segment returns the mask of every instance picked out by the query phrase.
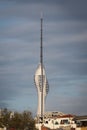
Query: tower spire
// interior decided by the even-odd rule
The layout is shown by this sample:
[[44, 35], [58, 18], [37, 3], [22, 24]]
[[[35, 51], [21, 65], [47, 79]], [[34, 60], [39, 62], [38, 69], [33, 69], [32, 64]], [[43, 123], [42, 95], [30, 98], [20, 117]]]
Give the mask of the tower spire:
[[42, 15], [41, 13], [41, 41], [40, 45], [41, 43], [40, 47], [41, 45], [40, 52], [40, 56], [41, 70], [41, 89], [42, 87], [41, 96], [41, 117], [43, 123], [43, 40], [42, 35], [43, 31], [42, 33], [43, 29], [42, 31], [43, 27], [42, 29], [43, 20]]
[[43, 43], [42, 43], [43, 41], [42, 34], [43, 36], [42, 32], [43, 34], [42, 29], [43, 29], [42, 26], [43, 22], [42, 13], [41, 16], [41, 30], [40, 43], [40, 63], [43, 64]]

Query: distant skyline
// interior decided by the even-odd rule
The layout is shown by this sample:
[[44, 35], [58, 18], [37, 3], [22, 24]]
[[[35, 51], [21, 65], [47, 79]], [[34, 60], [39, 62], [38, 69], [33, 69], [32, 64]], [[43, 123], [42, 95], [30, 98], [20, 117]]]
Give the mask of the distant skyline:
[[40, 22], [41, 12], [43, 12], [43, 57], [45, 69], [49, 84], [49, 92], [47, 96], [46, 102], [46, 106], [45, 111], [60, 111], [66, 113], [81, 115], [87, 115], [87, 55], [87, 0], [65, 0], [67, 1], [61, 0], [42, 0], [44, 1], [36, 0], [38, 1], [32, 0], [0, 0], [0, 108], [6, 108], [19, 111], [28, 110], [35, 114], [37, 111], [37, 100], [38, 102], [37, 91], [34, 82], [34, 75], [37, 67], [40, 61]]

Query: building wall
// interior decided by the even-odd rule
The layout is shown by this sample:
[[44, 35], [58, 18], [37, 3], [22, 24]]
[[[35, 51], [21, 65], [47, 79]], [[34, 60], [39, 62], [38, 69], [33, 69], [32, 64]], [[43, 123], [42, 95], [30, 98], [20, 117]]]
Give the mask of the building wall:
[[[35, 127], [38, 128], [40, 130], [57, 130], [55, 128], [51, 128], [51, 129], [47, 127], [42, 125], [42, 124], [38, 125]], [[87, 130], [87, 127], [83, 127], [71, 128], [66, 127], [66, 128], [63, 129], [66, 130]], [[4, 130], [2, 129], [0, 129], [0, 130]]]
[[81, 130], [87, 130], [87, 127], [82, 127]]
[[76, 130], [81, 130], [81, 128], [76, 128]]
[[[75, 128], [71, 128], [69, 130], [87, 130], [87, 127], [77, 128], [76, 129]], [[41, 127], [41, 130], [50, 130], [49, 128], [43, 126]], [[64, 129], [64, 130], [68, 130], [68, 129]], [[52, 129], [51, 129], [52, 130]]]
[[[72, 118], [71, 120], [68, 116], [67, 118], [63, 118], [49, 119], [49, 118], [45, 120], [44, 126], [49, 128], [52, 129], [56, 129], [62, 127], [68, 127], [72, 128], [70, 127], [76, 128], [76, 124], [72, 121]], [[63, 125], [61, 121], [63, 121], [63, 120], [67, 120], [69, 122], [67, 123], [63, 123]]]
[[4, 130], [4, 128], [0, 128], [0, 130]]
[[79, 127], [77, 128], [75, 129], [77, 130], [87, 130], [87, 127]]
[[41, 129], [42, 130], [49, 130], [46, 126], [45, 128], [42, 124]]

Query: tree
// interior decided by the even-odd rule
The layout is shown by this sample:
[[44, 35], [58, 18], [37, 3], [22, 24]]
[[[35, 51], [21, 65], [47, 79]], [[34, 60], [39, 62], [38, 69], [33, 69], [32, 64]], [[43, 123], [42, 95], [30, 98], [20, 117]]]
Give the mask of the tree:
[[6, 126], [7, 128], [8, 124], [11, 111], [9, 111], [9, 110], [5, 108], [5, 109], [2, 110], [0, 121], [1, 126], [4, 127]]
[[4, 109], [2, 113], [2, 118], [0, 120], [1, 124], [5, 126], [9, 129], [13, 128], [11, 129], [22, 130], [36, 130], [35, 126], [35, 122], [32, 116], [32, 113], [29, 111], [25, 111], [22, 113], [14, 112], [14, 113], [13, 117], [10, 116], [12, 112], [5, 109]]

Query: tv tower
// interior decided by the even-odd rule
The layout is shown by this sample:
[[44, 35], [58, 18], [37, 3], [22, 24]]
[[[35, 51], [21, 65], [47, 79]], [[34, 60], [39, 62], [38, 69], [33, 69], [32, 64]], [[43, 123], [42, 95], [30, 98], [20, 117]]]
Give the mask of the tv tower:
[[37, 89], [38, 97], [38, 103], [37, 116], [40, 120], [41, 118], [42, 123], [43, 121], [44, 115], [45, 101], [46, 95], [48, 94], [49, 88], [49, 87], [46, 75], [44, 66], [43, 65], [43, 39], [42, 35], [43, 31], [42, 24], [43, 24], [43, 20], [42, 15], [40, 21], [41, 19], [41, 31], [40, 42], [41, 40], [40, 45], [40, 62], [36, 70], [34, 78], [35, 84]]

